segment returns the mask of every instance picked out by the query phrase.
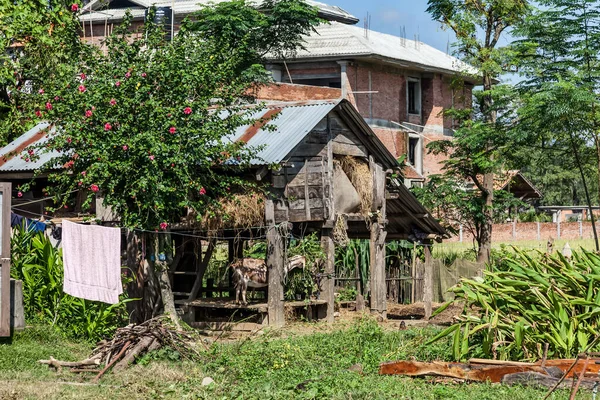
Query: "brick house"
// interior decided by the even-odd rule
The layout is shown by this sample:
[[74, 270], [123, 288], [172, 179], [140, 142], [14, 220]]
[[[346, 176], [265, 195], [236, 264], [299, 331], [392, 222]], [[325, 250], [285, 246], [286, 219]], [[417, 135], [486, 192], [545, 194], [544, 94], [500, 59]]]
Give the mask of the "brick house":
[[461, 71], [474, 72], [472, 68], [455, 58], [424, 43], [364, 29], [355, 25], [333, 22], [317, 27], [316, 33], [306, 38], [305, 49], [299, 50], [294, 59], [274, 60], [269, 66], [276, 81], [298, 84], [340, 88], [342, 96], [352, 102], [393, 155], [397, 157], [405, 156], [409, 166], [405, 172], [408, 186], [423, 181], [428, 175], [440, 173], [444, 157], [427, 154], [425, 147], [432, 141], [451, 138], [453, 131], [453, 120], [442, 116], [442, 110], [452, 107], [471, 107], [472, 88], [476, 81], [457, 77]]
[[[283, 83], [261, 91], [261, 100], [286, 101], [313, 100], [344, 97], [353, 104], [393, 155], [398, 158], [404, 156], [408, 165], [405, 171], [405, 182], [408, 187], [424, 181], [427, 176], [441, 172], [443, 157], [427, 154], [426, 146], [433, 141], [452, 138], [453, 120], [441, 115], [442, 111], [453, 106], [470, 107], [474, 81], [458, 77], [460, 72], [475, 72], [472, 68], [455, 58], [424, 43], [364, 29], [356, 25], [359, 20], [341, 8], [314, 1], [307, 2], [319, 8], [319, 16], [331, 22], [317, 27], [315, 33], [305, 38], [304, 49], [300, 49], [294, 58], [283, 60], [272, 59], [267, 66], [276, 82]], [[154, 4], [158, 7], [165, 7], [165, 26], [173, 33], [177, 32], [180, 21], [188, 14], [198, 9], [200, 4], [208, 4], [209, 0], [181, 0], [158, 2], [150, 0], [92, 0], [84, 8], [81, 20], [84, 27], [82, 35], [85, 39], [98, 44], [122, 20], [126, 10], [130, 10], [134, 24], [142, 25], [147, 8]]]

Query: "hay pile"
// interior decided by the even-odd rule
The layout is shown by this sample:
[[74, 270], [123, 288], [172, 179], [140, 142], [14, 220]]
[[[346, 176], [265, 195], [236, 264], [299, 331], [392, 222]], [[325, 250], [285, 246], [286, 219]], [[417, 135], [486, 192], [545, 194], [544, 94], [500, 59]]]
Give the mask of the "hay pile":
[[344, 172], [348, 177], [357, 191], [361, 200], [360, 213], [367, 217], [370, 214], [373, 202], [373, 178], [367, 162], [358, 158], [350, 156], [344, 156], [336, 160]]
[[212, 233], [228, 229], [246, 230], [251, 228], [264, 226], [265, 220], [265, 196], [253, 193], [251, 194], [241, 194], [222, 200], [219, 207], [207, 212], [201, 222], [202, 229]]

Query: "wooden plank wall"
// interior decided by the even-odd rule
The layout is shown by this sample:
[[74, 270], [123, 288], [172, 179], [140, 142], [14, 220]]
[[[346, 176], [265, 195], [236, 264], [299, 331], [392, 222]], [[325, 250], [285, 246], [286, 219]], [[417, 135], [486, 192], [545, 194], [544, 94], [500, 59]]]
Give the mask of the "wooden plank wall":
[[281, 196], [282, 200], [275, 202], [275, 219], [277, 223], [285, 221], [295, 222], [312, 221], [324, 221], [333, 218], [333, 157], [346, 155], [358, 157], [367, 157], [367, 152], [355, 135], [334, 111], [321, 121], [290, 154], [286, 166], [272, 173], [272, 181], [273, 189]]

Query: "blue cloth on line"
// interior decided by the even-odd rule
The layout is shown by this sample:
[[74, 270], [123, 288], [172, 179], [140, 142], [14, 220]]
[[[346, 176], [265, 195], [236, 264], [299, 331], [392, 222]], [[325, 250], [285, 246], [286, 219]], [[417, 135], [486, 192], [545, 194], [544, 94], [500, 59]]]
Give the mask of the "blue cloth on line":
[[17, 214], [11, 211], [11, 227], [19, 226], [23, 226], [23, 223], [30, 231], [37, 232], [44, 232], [46, 229], [46, 224], [43, 222], [30, 219]]

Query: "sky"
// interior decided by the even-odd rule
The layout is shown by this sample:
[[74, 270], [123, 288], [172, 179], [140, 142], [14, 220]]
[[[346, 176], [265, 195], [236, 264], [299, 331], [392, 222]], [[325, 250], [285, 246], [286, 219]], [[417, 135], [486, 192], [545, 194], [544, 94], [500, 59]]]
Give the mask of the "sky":
[[369, 13], [371, 17], [370, 27], [372, 30], [399, 36], [402, 28], [406, 31], [406, 39], [414, 39], [417, 34], [420, 41], [430, 45], [442, 51], [446, 52], [449, 42], [451, 47], [454, 37], [450, 31], [442, 29], [440, 24], [432, 20], [431, 15], [427, 11], [427, 0], [373, 0], [369, 1], [361, 0], [319, 0], [328, 4], [339, 6], [361, 20], [357, 25], [362, 27], [365, 17]]

